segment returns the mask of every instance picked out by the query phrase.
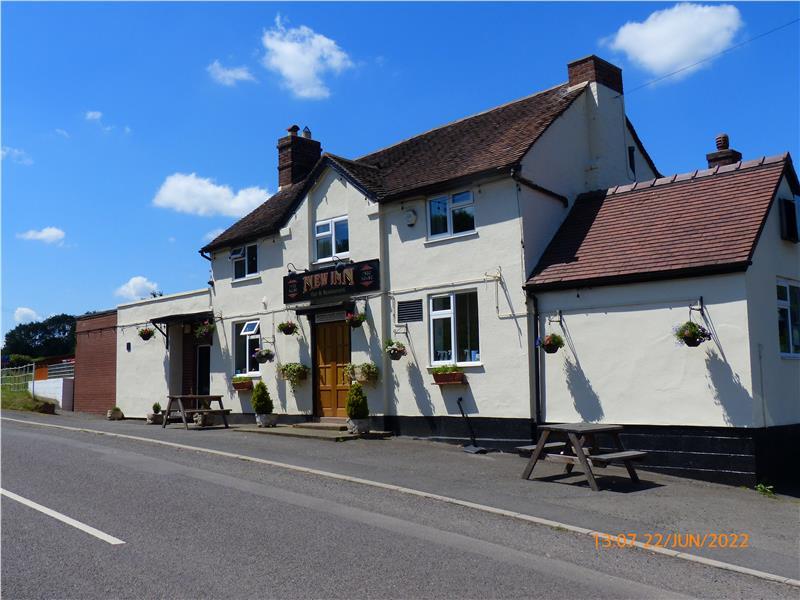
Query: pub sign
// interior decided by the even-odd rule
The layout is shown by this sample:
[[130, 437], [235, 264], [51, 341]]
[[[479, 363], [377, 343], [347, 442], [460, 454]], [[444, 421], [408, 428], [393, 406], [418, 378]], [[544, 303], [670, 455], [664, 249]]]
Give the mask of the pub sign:
[[380, 289], [379, 258], [365, 261], [350, 263], [341, 263], [302, 273], [291, 273], [283, 278], [283, 294], [285, 305], [327, 296], [340, 295], [353, 295]]

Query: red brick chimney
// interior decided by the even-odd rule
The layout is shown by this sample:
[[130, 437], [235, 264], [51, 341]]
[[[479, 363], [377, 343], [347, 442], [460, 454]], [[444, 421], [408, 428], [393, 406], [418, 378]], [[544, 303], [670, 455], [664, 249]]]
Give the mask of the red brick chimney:
[[729, 148], [729, 136], [725, 133], [718, 134], [715, 140], [717, 151], [707, 154], [708, 168], [713, 168], [719, 166], [734, 164], [742, 159], [742, 154], [735, 150]]
[[569, 85], [572, 86], [587, 82], [596, 82], [605, 86], [621, 94], [623, 93], [623, 89], [622, 72], [620, 68], [594, 55], [591, 55], [572, 62], [567, 65], [568, 69]]
[[287, 129], [288, 135], [278, 140], [278, 157], [279, 187], [289, 186], [306, 178], [321, 156], [321, 145], [319, 141], [311, 139], [311, 132], [306, 127], [302, 136], [298, 136], [299, 126], [293, 125]]

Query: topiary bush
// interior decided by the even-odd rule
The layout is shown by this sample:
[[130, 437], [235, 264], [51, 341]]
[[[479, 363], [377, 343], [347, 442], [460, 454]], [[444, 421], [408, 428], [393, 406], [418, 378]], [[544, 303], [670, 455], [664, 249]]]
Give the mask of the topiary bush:
[[346, 407], [346, 412], [349, 419], [365, 419], [369, 417], [369, 410], [367, 398], [360, 383], [354, 382], [351, 386], [348, 395]]
[[272, 414], [274, 407], [269, 393], [267, 387], [263, 381], [259, 381], [254, 387], [251, 398], [251, 405], [256, 415], [257, 414]]

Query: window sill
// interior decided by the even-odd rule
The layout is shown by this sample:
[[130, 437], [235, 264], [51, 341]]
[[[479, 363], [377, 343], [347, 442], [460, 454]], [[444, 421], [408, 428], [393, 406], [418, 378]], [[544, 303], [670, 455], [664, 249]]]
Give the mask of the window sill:
[[[325, 258], [323, 259], [316, 260], [311, 263], [312, 266], [319, 266], [331, 264], [337, 262], [335, 259], [331, 258]], [[339, 255], [337, 253], [336, 257], [340, 260], [338, 262], [345, 262], [350, 260], [349, 252], [345, 254]]]
[[449, 363], [435, 363], [426, 367], [429, 372], [437, 368], [448, 366], [455, 366], [461, 368], [467, 369], [472, 368], [481, 368], [484, 366], [482, 362], [478, 361], [479, 362], [471, 362]]
[[780, 357], [781, 359], [794, 360], [800, 360], [800, 354], [794, 354], [780, 353]]
[[470, 231], [466, 232], [452, 235], [439, 237], [429, 238], [424, 242], [424, 246], [429, 246], [441, 244], [446, 243], [452, 241], [462, 240], [468, 238], [474, 238], [478, 237], [478, 231]]
[[243, 373], [235, 374], [231, 375], [232, 379], [234, 377], [242, 377], [254, 379], [261, 378], [262, 376], [260, 372], [246, 372], [248, 373]]
[[235, 286], [237, 284], [248, 282], [257, 281], [261, 281], [261, 275], [259, 274], [248, 275], [248, 276], [236, 279], [232, 279], [231, 284]]

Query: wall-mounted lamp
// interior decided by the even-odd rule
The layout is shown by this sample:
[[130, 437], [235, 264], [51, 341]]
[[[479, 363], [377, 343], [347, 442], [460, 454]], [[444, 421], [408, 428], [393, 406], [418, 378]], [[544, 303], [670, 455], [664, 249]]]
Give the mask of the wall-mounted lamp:
[[291, 262], [287, 264], [288, 273], [290, 274], [294, 274], [299, 271], [301, 272], [305, 272], [308, 270], [305, 268], [299, 269]]
[[344, 270], [345, 266], [351, 262], [349, 259], [342, 260], [338, 256], [334, 255], [331, 259], [334, 261], [335, 267], [335, 272], [340, 273]]

